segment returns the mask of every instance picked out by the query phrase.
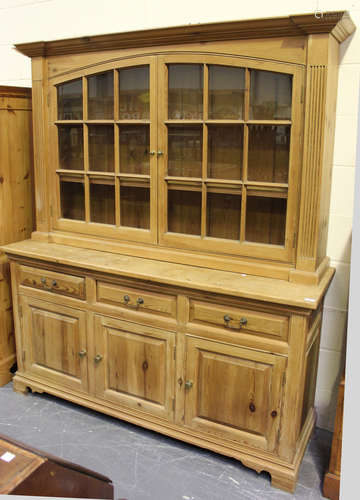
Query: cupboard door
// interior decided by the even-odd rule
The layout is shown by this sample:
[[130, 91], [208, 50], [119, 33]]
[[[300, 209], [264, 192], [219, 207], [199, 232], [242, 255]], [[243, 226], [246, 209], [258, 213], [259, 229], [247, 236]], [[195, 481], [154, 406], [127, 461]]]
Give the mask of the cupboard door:
[[99, 316], [95, 316], [95, 347], [96, 353], [94, 358], [97, 396], [125, 407], [143, 411], [169, 420], [173, 420], [174, 374], [174, 334], [154, 328]]
[[84, 70], [82, 77], [74, 80], [54, 82], [51, 92], [51, 135], [53, 156], [50, 163], [55, 166], [56, 174], [54, 180], [58, 198], [56, 206], [55, 225], [56, 229], [78, 233], [145, 243], [157, 243], [157, 128], [156, 59], [151, 56], [143, 56], [131, 61], [127, 60], [117, 63], [115, 67], [94, 73], [94, 68]]
[[256, 62], [235, 57], [226, 59], [216, 56], [167, 54], [159, 57], [158, 73], [159, 101], [158, 125], [159, 163], [159, 245], [286, 261], [294, 260], [293, 242], [297, 191], [297, 172], [300, 168], [299, 136], [300, 132], [297, 116], [301, 107], [301, 95], [302, 71], [291, 66], [268, 63], [266, 71]]
[[53, 382], [77, 391], [87, 391], [87, 353], [85, 312], [27, 297], [21, 297], [20, 302], [23, 312], [23, 339], [25, 351], [24, 367], [27, 373], [48, 381]]
[[196, 338], [187, 337], [187, 348], [185, 392], [185, 423], [194, 429], [213, 434], [219, 437], [240, 442], [245, 445], [260, 448], [271, 452], [275, 450], [280, 421], [282, 393], [282, 382], [286, 363], [285, 359], [279, 356]]

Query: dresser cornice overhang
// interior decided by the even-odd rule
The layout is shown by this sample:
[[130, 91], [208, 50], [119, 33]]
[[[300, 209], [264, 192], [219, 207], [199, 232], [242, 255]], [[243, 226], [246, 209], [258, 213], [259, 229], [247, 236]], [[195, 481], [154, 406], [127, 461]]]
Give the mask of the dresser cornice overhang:
[[198, 43], [214, 41], [235, 40], [300, 36], [324, 33], [332, 34], [340, 44], [355, 31], [355, 26], [346, 10], [334, 12], [317, 12], [306, 14], [283, 17], [200, 24], [165, 28], [160, 28], [126, 32], [115, 34], [88, 36], [50, 41], [42, 41], [16, 44], [15, 46], [18, 51], [30, 57], [64, 55], [68, 54], [92, 52], [102, 50], [107, 50], [190, 43]]

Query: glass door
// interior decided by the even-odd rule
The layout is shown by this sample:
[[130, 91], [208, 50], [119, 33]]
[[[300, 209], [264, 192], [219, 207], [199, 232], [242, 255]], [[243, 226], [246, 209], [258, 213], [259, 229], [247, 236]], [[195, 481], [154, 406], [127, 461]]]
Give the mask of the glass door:
[[55, 85], [54, 96], [56, 103], [54, 129], [57, 156], [55, 160], [57, 167], [58, 206], [57, 229], [142, 242], [157, 242], [157, 223], [156, 196], [157, 187], [156, 170], [156, 124], [157, 118], [154, 58], [136, 58], [136, 65], [128, 64], [105, 71], [89, 74], [73, 80]]
[[295, 68], [285, 68], [290, 72], [264, 71], [237, 59], [216, 57], [200, 57], [192, 56], [163, 56], [159, 63], [159, 84], [164, 90], [159, 109], [159, 143], [161, 158], [159, 165], [159, 195], [160, 199], [159, 224], [159, 243], [167, 246], [287, 260], [291, 260], [294, 226], [296, 182], [293, 174], [295, 164], [298, 160], [296, 136], [299, 132], [294, 117], [300, 104], [299, 77]]

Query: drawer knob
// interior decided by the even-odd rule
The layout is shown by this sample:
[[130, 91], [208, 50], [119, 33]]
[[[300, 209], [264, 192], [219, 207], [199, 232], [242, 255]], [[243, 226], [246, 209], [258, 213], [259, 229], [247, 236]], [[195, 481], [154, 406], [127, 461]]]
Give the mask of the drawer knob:
[[84, 349], [83, 349], [78, 353], [79, 357], [83, 358], [85, 355], [86, 357], [87, 351]]
[[275, 418], [276, 416], [277, 418], [277, 411], [275, 410], [271, 412], [271, 417]]
[[103, 356], [101, 354], [97, 354], [94, 358], [95, 363], [99, 363], [103, 358]]
[[189, 380], [185, 382], [185, 388], [188, 389], [192, 388], [193, 386], [193, 381]]
[[46, 278], [44, 277], [41, 278], [41, 283], [45, 285], [46, 283]]
[[57, 281], [55, 280], [52, 281], [52, 286], [55, 287], [57, 287]]
[[145, 360], [142, 365], [143, 370], [146, 371], [148, 368], [148, 362]]
[[123, 300], [124, 298], [124, 302], [127, 304], [130, 300], [130, 297], [128, 295], [124, 295]]
[[240, 319], [240, 327], [243, 326], [245, 326], [247, 323], [247, 319], [243, 317]]
[[144, 299], [140, 297], [137, 299], [137, 304], [140, 305], [144, 304]]
[[252, 403], [250, 403], [249, 408], [251, 412], [255, 412], [256, 409], [254, 404]]
[[224, 321], [227, 323], [231, 321], [233, 319], [227, 314], [225, 315], [224, 316]]

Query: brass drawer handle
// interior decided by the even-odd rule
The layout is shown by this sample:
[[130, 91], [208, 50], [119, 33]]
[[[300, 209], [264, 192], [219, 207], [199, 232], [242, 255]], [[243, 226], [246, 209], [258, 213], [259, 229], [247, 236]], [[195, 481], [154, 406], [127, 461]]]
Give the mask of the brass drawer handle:
[[130, 308], [137, 309], [140, 305], [144, 304], [144, 299], [140, 297], [136, 299], [136, 304], [131, 304], [131, 299], [129, 295], [124, 295], [123, 298], [123, 302], [126, 306]]
[[86, 356], [87, 352], [85, 349], [81, 349], [83, 350], [79, 351], [78, 355], [82, 358]]
[[237, 327], [232, 327], [228, 324], [233, 320], [227, 313], [224, 317], [225, 327], [229, 328], [230, 329], [238, 330], [240, 329], [247, 324], [247, 319], [244, 317], [242, 317], [239, 321], [239, 326]]
[[103, 358], [103, 356], [101, 354], [97, 354], [94, 358], [95, 363], [99, 363]]

